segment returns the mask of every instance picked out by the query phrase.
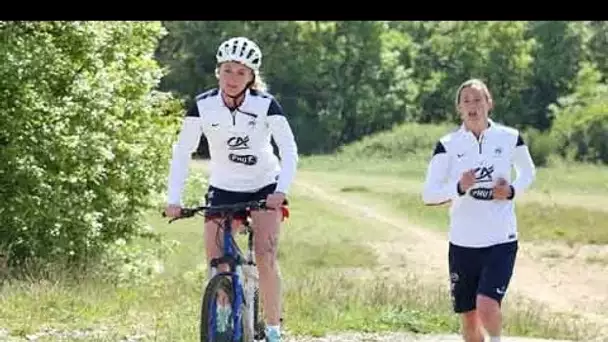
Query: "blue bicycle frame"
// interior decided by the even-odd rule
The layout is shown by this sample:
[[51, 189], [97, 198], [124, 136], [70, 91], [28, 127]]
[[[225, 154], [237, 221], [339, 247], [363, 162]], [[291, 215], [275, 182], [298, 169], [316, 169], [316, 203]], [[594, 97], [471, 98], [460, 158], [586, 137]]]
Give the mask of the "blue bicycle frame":
[[[236, 248], [232, 233], [232, 215], [228, 215], [223, 220], [223, 252], [221, 257], [212, 259], [210, 263], [212, 270], [211, 276], [230, 276], [232, 281], [232, 285], [234, 299], [232, 305], [231, 316], [234, 332], [232, 342], [239, 342], [243, 334], [241, 321], [242, 317], [241, 306], [243, 302], [243, 289], [241, 279], [243, 258]], [[216, 274], [215, 270], [221, 263], [228, 263], [229, 267], [229, 271], [221, 272]], [[216, 326], [215, 307], [215, 302], [211, 309], [213, 314], [212, 323], [212, 331], [215, 331]]]
[[[233, 325], [233, 331], [232, 342], [239, 342], [243, 335], [243, 313], [241, 309], [244, 301], [243, 272], [243, 264], [255, 266], [252, 253], [244, 257], [237, 244], [232, 233], [233, 228], [232, 225], [234, 212], [238, 210], [259, 209], [265, 208], [265, 201], [258, 202], [239, 203], [234, 205], [219, 206], [208, 208], [211, 210], [216, 210], [222, 214], [222, 223], [223, 231], [222, 236], [223, 244], [221, 257], [210, 260], [210, 278], [218, 276], [229, 276], [232, 281], [232, 295], [233, 299], [232, 304], [231, 317]], [[242, 233], [248, 233], [248, 252], [251, 253], [253, 246], [253, 233], [249, 225], [248, 221], [245, 221], [246, 230]], [[214, 301], [211, 308], [212, 317], [211, 319], [212, 331], [215, 331], [216, 324], [215, 309], [215, 303]], [[220, 264], [228, 264], [230, 270], [218, 273], [216, 272], [217, 268]], [[226, 208], [223, 213], [221, 208]]]

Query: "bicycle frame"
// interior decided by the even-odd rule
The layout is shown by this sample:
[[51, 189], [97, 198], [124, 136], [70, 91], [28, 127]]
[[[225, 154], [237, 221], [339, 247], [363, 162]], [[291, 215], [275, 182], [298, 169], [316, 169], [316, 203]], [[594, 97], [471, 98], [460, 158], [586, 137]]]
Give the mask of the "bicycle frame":
[[[243, 264], [248, 263], [254, 264], [252, 259], [247, 258], [243, 258], [233, 237], [232, 230], [233, 213], [224, 215], [222, 219], [222, 234], [223, 238], [222, 255], [217, 258], [213, 258], [210, 262], [210, 277], [221, 276], [228, 276], [232, 279], [234, 300], [232, 304], [231, 316], [234, 329], [233, 342], [239, 341], [243, 333], [241, 323], [242, 313], [241, 306], [244, 301], [244, 287], [241, 281], [243, 278]], [[243, 223], [246, 224], [245, 233], [248, 233], [248, 253], [251, 254], [253, 236], [253, 232], [247, 223]], [[217, 273], [217, 267], [222, 264], [229, 264], [229, 270]], [[215, 320], [213, 320], [212, 325], [215, 329]]]

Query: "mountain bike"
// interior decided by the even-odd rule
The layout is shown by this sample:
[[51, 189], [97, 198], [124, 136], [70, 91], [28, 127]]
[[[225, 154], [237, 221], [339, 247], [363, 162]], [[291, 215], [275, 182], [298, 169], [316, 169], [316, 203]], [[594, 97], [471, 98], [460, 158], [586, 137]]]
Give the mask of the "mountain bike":
[[[266, 208], [266, 200], [261, 200], [227, 205], [201, 206], [190, 208], [182, 208], [180, 217], [172, 218], [169, 223], [179, 219], [192, 217], [197, 214], [204, 215], [204, 213], [217, 214], [221, 217], [220, 229], [223, 236], [222, 256], [210, 260], [210, 278], [206, 286], [203, 296], [200, 317], [200, 341], [211, 342], [227, 341], [234, 342], [251, 342], [265, 339], [265, 323], [262, 317], [261, 307], [259, 303], [259, 278], [254, 256], [253, 241], [254, 234], [251, 227], [250, 212], [254, 210], [274, 210]], [[247, 251], [243, 254], [232, 234], [232, 224], [234, 216], [239, 211], [247, 212], [247, 218], [243, 222], [244, 228], [240, 233], [247, 235]], [[224, 264], [229, 266], [228, 271], [218, 272], [218, 266]], [[222, 304], [220, 310], [220, 320], [218, 325], [218, 309], [217, 302], [218, 296]], [[231, 312], [226, 316], [226, 310]]]

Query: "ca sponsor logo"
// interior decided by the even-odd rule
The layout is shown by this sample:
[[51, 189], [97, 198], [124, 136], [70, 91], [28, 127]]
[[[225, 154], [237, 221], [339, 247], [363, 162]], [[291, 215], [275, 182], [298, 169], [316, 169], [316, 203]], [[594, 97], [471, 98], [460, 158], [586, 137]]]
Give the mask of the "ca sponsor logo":
[[250, 140], [249, 136], [244, 136], [242, 137], [238, 136], [234, 136], [230, 138], [229, 138], [227, 142], [227, 144], [230, 150], [242, 150], [249, 149], [249, 145], [248, 144]]
[[494, 171], [494, 166], [482, 166], [474, 169], [474, 171], [476, 179], [476, 183], [481, 183], [492, 182], [493, 180], [492, 176]]

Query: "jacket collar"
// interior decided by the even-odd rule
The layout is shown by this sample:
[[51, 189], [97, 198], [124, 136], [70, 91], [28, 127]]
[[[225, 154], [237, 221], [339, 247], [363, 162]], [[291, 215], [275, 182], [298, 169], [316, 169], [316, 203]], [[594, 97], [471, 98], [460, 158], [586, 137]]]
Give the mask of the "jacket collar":
[[[244, 94], [245, 96], [241, 105], [236, 108], [238, 109], [242, 109], [247, 108], [247, 104], [251, 101], [250, 99], [252, 95], [251, 94], [251, 89], [247, 89]], [[218, 96], [219, 105], [228, 109], [231, 109], [226, 106], [226, 105], [223, 99], [222, 94], [223, 91], [220, 88], [220, 96]]]
[[[488, 118], [488, 124], [487, 128], [483, 131], [482, 130], [482, 135], [489, 131], [491, 131], [495, 128], [496, 124], [492, 119]], [[465, 124], [463, 122], [460, 126], [460, 131], [463, 133], [470, 133], [470, 130], [466, 128]]]
[[491, 134], [494, 130], [496, 126], [496, 124], [493, 120], [489, 119], [488, 120], [488, 127], [482, 131], [479, 137], [477, 137], [468, 129], [466, 127], [463, 123], [459, 129], [460, 133], [467, 137], [476, 141], [479, 142], [483, 140], [488, 137], [488, 134]]

